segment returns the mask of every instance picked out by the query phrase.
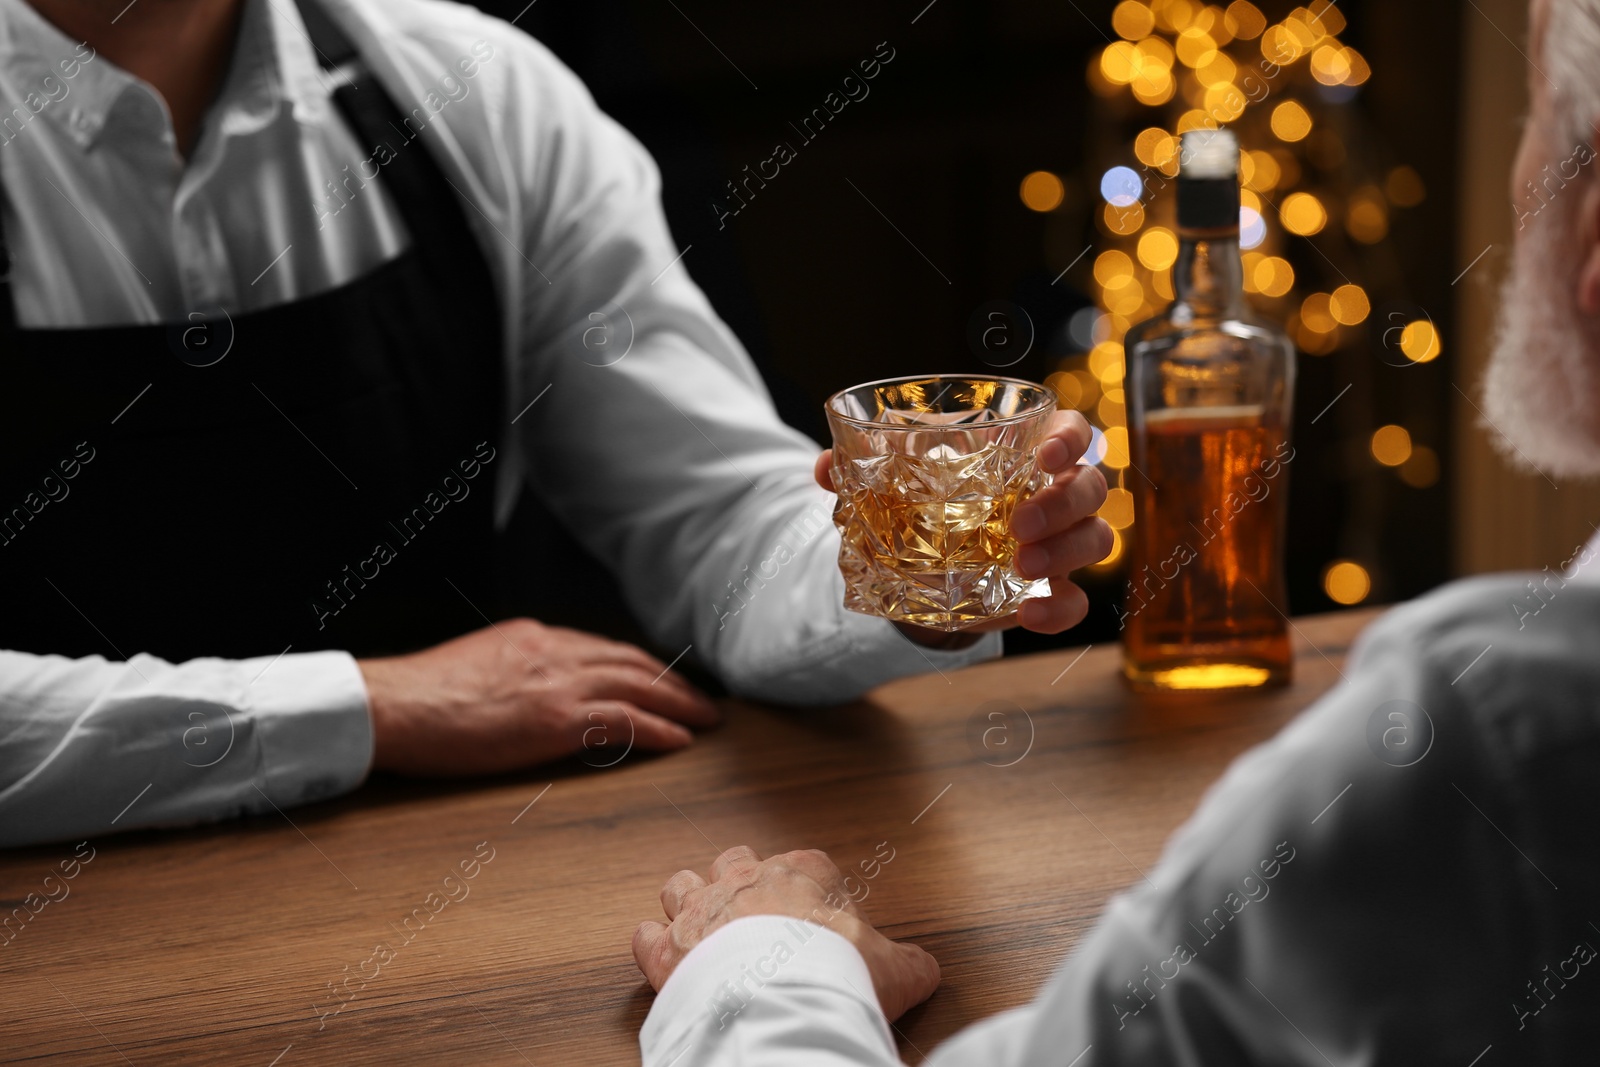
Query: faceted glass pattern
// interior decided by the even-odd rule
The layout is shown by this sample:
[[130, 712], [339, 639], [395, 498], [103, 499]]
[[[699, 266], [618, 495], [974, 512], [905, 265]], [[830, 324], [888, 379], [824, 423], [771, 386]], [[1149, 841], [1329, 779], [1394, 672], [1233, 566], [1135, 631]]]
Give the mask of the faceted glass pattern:
[[1048, 580], [1021, 578], [1014, 569], [1016, 542], [1008, 532], [1014, 507], [1049, 480], [1035, 465], [1034, 454], [1057, 402], [1052, 390], [1016, 379], [926, 376], [865, 384], [835, 394], [825, 405], [833, 437], [832, 477], [837, 493], [834, 521], [841, 533], [840, 567], [846, 581], [845, 606], [851, 610], [951, 632], [1014, 613], [1024, 600], [1050, 595]]

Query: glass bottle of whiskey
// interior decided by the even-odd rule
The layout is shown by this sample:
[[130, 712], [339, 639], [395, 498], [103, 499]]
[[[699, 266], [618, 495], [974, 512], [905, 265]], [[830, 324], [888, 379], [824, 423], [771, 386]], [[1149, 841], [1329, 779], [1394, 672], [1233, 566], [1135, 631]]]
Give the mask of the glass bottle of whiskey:
[[1177, 186], [1180, 251], [1173, 270], [1174, 301], [1161, 314], [1132, 328], [1125, 338], [1127, 416], [1132, 464], [1124, 476], [1134, 498], [1129, 580], [1122, 612], [1126, 677], [1139, 689], [1219, 689], [1285, 684], [1291, 672], [1284, 551], [1295, 349], [1283, 330], [1254, 318], [1245, 309], [1240, 244], [1239, 148], [1232, 130], [1201, 130], [1184, 133]]

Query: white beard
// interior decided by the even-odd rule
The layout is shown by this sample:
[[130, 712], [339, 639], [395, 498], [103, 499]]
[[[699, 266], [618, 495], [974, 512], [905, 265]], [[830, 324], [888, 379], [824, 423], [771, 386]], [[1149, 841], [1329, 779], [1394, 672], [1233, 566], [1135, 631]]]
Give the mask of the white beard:
[[1569, 189], [1535, 217], [1515, 249], [1511, 271], [1503, 284], [1493, 350], [1484, 375], [1484, 429], [1495, 448], [1514, 466], [1554, 477], [1600, 477], [1600, 395], [1595, 388], [1600, 359], [1600, 324], [1584, 319], [1576, 306], [1574, 294], [1579, 267], [1576, 251], [1578, 189]]

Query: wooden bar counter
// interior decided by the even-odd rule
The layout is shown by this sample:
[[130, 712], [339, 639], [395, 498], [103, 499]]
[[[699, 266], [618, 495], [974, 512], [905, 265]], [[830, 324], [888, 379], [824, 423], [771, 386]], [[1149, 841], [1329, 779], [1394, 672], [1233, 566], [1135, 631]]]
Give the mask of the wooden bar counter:
[[[137, 833], [0, 854], [0, 907], [7, 915], [67, 860], [82, 863], [68, 888], [0, 947], [0, 1062], [256, 1065], [260, 1067], [397, 1062], [548, 1065], [637, 1064], [637, 1032], [653, 998], [630, 958], [630, 936], [639, 920], [658, 917], [660, 884], [681, 867], [704, 871], [720, 849], [746, 843], [763, 854], [817, 846], [863, 881], [866, 911], [890, 937], [915, 939], [941, 962], [941, 989], [898, 1023], [902, 1053], [911, 1064], [962, 1025], [1027, 1000], [1117, 893], [1155, 864], [1163, 844], [1233, 757], [1271, 734], [1338, 680], [1337, 665], [1372, 611], [1297, 620], [1294, 686], [1258, 694], [1134, 696], [1119, 679], [1119, 648], [1072, 649], [891, 683], [855, 705], [818, 712], [781, 712], [730, 701], [724, 726], [668, 757], [629, 756], [607, 770], [572, 764], [488, 781], [433, 783], [381, 779], [338, 801], [191, 831]], [[589, 764], [616, 758], [593, 749]]]

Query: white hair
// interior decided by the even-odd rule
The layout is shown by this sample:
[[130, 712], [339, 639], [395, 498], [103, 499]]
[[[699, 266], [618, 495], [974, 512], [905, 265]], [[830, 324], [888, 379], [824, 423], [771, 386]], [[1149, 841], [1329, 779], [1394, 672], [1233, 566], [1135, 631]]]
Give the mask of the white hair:
[[1552, 131], [1573, 145], [1593, 145], [1600, 122], [1600, 0], [1550, 0], [1542, 49], [1543, 73], [1552, 85], [1556, 129]]

